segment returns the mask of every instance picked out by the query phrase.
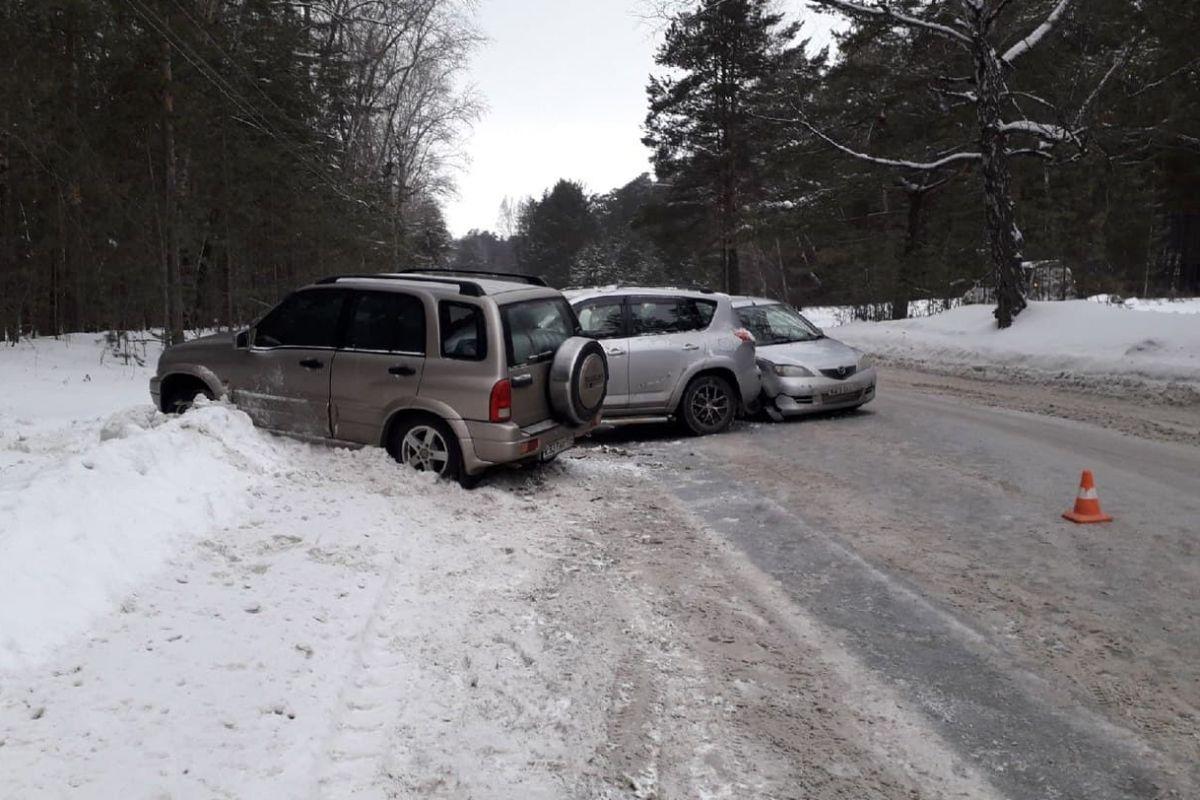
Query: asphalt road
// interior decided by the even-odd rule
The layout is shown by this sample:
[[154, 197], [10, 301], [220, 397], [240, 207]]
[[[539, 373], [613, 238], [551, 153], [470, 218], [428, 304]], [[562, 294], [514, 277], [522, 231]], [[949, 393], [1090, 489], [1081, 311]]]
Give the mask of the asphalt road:
[[[679, 440], [673, 431], [624, 428], [603, 437], [664, 465], [656, 474], [706, 527], [733, 543], [757, 568], [774, 577], [799, 609], [829, 629], [852, 654], [915, 705], [942, 739], [1004, 796], [1015, 798], [1144, 798], [1200, 796], [1200, 561], [1200, 449], [1190, 444], [1154, 441], [1070, 419], [1075, 401], [1067, 392], [975, 385], [966, 393], [958, 382], [884, 371], [878, 400], [857, 413], [774, 424], [743, 424], [723, 436]], [[1109, 525], [1077, 526], [1060, 519], [1073, 501], [1082, 468], [1095, 471], [1104, 508], [1117, 519]], [[1129, 404], [1106, 407], [1095, 422], [1152, 415]], [[1012, 409], [1037, 407], [1049, 393], [1056, 416]], [[1191, 409], [1171, 410], [1178, 425], [1191, 426]]]

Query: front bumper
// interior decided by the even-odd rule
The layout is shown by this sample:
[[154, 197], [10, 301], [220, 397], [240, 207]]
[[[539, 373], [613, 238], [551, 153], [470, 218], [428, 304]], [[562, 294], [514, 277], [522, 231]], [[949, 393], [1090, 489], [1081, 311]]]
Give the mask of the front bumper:
[[764, 374], [763, 383], [764, 391], [768, 399], [782, 415], [789, 416], [809, 414], [861, 405], [875, 398], [876, 374], [874, 368], [869, 367], [842, 381], [825, 377], [787, 378]]
[[584, 426], [570, 426], [557, 423], [551, 420], [524, 428], [512, 423], [491, 423], [475, 421], [466, 421], [470, 439], [470, 447], [464, 447], [464, 460], [468, 473], [475, 474], [491, 466], [516, 462], [535, 460], [552, 453], [556, 454], [573, 445], [575, 439], [593, 430], [600, 423], [599, 416]]

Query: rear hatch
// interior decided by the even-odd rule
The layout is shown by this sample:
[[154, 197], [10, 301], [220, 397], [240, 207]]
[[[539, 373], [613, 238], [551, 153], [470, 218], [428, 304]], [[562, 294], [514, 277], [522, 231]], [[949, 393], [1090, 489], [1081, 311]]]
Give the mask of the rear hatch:
[[509, 379], [512, 387], [512, 420], [525, 429], [552, 419], [554, 415], [550, 403], [548, 385], [552, 361], [560, 345], [569, 338], [578, 334], [578, 322], [570, 305], [560, 294], [505, 304], [499, 306], [504, 330]]

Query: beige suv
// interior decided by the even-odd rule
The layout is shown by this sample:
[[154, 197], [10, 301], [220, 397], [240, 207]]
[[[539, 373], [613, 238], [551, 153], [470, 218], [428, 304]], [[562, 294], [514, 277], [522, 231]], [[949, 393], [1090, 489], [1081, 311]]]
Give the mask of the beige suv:
[[597, 426], [607, 389], [608, 367], [603, 348], [594, 340], [579, 336], [578, 320], [564, 296], [534, 277], [426, 269], [422, 272], [332, 276], [294, 292], [246, 331], [202, 337], [164, 351], [149, 389], [159, 409], [168, 412], [185, 410], [197, 396], [227, 397], [262, 427], [302, 437], [386, 447], [402, 463], [470, 484], [491, 465], [549, 459], [573, 445], [575, 438]]

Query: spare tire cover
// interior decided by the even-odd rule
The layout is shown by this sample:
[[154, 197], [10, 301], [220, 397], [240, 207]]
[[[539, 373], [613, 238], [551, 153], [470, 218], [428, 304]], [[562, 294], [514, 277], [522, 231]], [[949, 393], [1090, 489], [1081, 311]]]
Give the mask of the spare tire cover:
[[582, 425], [594, 419], [600, 411], [607, 394], [608, 370], [607, 359], [602, 346], [595, 340], [583, 337], [571, 337], [559, 347], [552, 362], [549, 379], [549, 391], [551, 406], [560, 418], [575, 425]]

